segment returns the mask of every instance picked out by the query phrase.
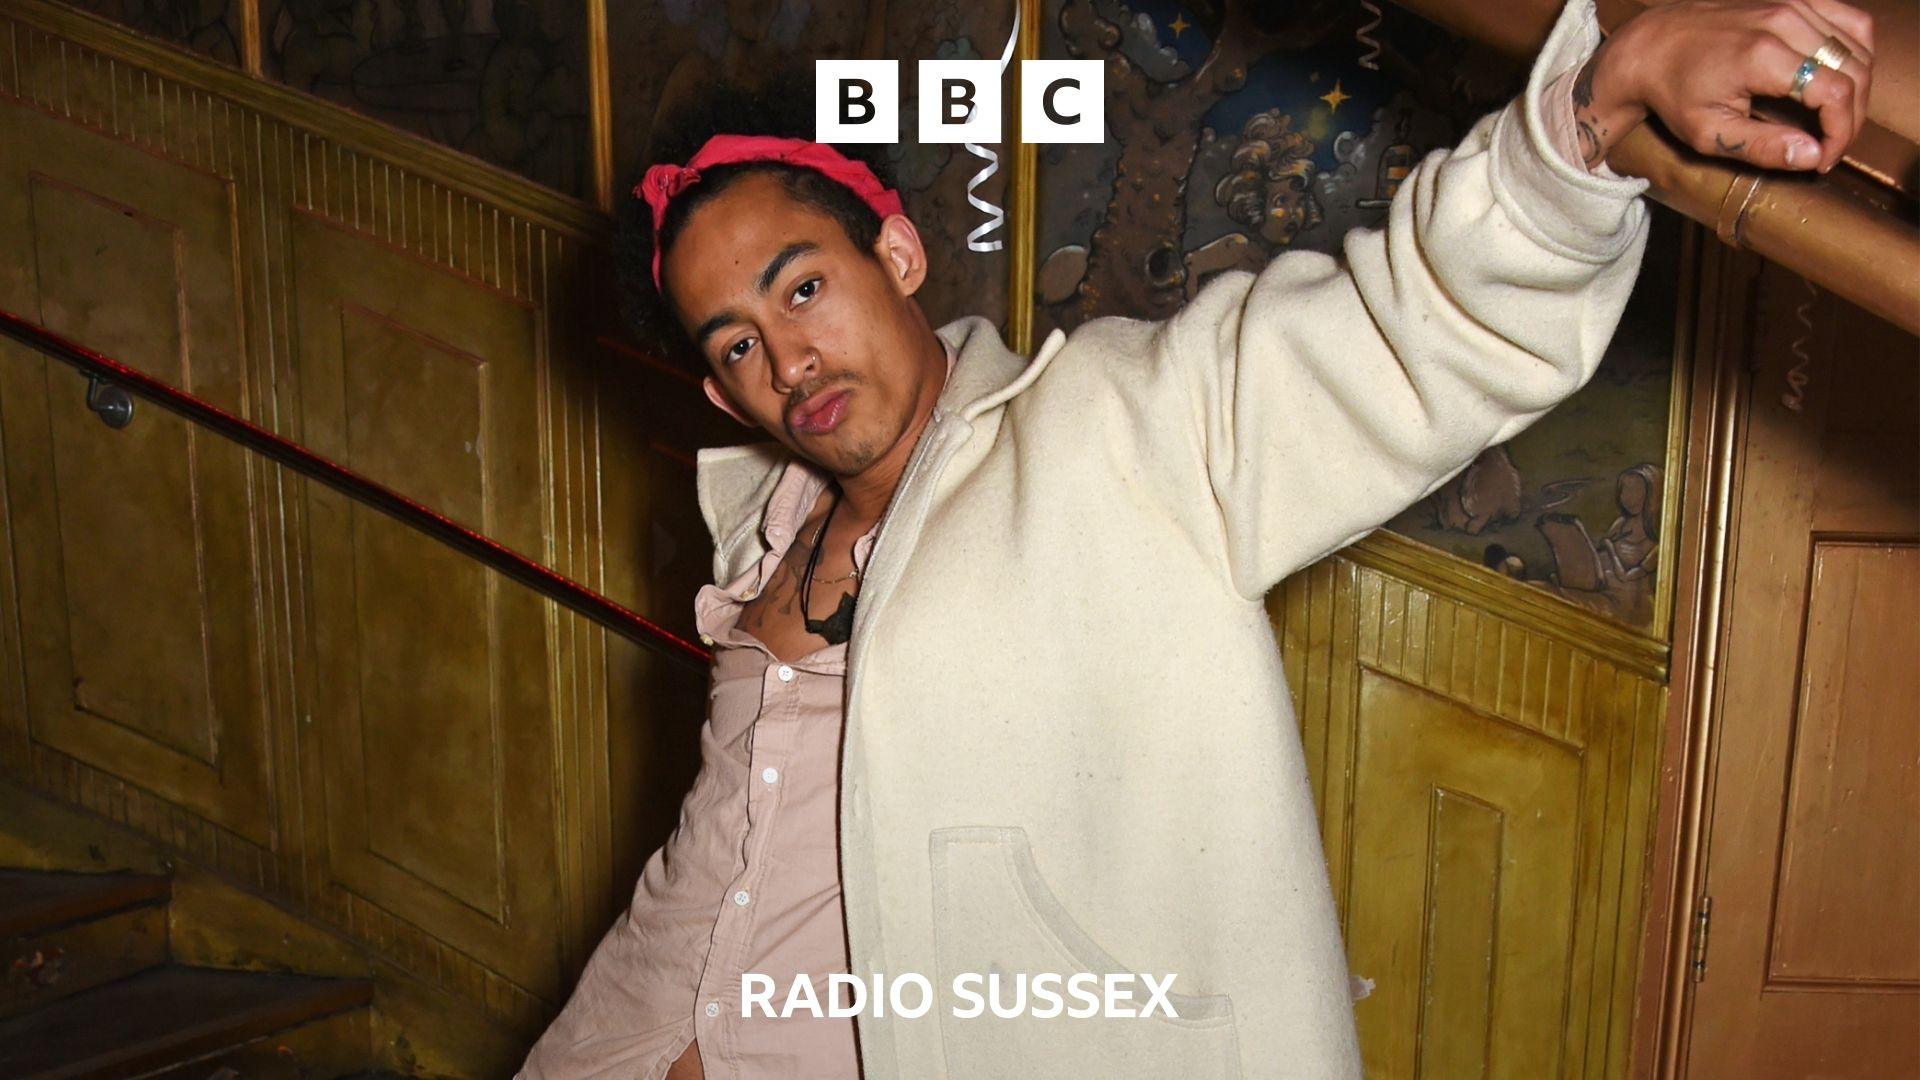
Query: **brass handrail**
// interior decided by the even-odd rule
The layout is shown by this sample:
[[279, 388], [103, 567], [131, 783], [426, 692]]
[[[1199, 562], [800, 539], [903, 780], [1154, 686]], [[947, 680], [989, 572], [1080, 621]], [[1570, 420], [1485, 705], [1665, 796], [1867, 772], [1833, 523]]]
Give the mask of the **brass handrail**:
[[631, 641], [657, 650], [674, 660], [703, 671], [711, 659], [708, 650], [677, 635], [620, 604], [364, 476], [201, 399], [85, 347], [5, 309], [0, 309], [0, 333], [94, 377], [129, 391], [390, 516]]

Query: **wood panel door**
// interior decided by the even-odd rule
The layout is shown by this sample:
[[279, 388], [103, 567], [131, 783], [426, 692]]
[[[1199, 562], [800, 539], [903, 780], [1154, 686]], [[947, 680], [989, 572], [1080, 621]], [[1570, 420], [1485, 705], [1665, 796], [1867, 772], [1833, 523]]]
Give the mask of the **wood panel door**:
[[1920, 1076], [1920, 348], [1914, 339], [1770, 266], [1762, 276], [1763, 310], [1735, 503], [1738, 519], [1733, 539], [1705, 892], [1710, 899], [1685, 1072], [1693, 1078], [1884, 1078]]
[[[317, 484], [306, 484], [314, 734], [321, 766], [314, 820], [324, 825], [323, 889], [338, 921], [355, 927], [395, 916], [536, 993], [554, 998], [563, 988], [556, 839], [552, 608], [542, 597], [384, 515]], [[290, 225], [303, 440], [316, 451], [518, 551], [544, 560], [547, 507], [540, 426], [544, 363], [541, 311], [530, 303], [380, 245], [316, 214], [294, 211]]]
[[[110, 429], [86, 407], [88, 383], [72, 369], [9, 343], [0, 370], [0, 425], [4, 425], [7, 553], [13, 565], [20, 664], [16, 770], [39, 773], [93, 770], [142, 790], [261, 847], [274, 847], [258, 550], [265, 514], [257, 507], [258, 466], [238, 446], [152, 405], [140, 402], [126, 428]], [[9, 253], [0, 280], [0, 304], [239, 415], [253, 415], [240, 293], [238, 194], [216, 173], [166, 159], [15, 103], [0, 104], [0, 147], [32, 147], [32, 153], [0, 152], [0, 246]]]
[[1365, 855], [1355, 864], [1347, 927], [1357, 969], [1376, 973], [1372, 998], [1360, 1009], [1369, 1074], [1384, 1077], [1501, 1077], [1523, 1080], [1561, 1075], [1562, 1042], [1557, 1036], [1567, 1003], [1580, 823], [1581, 749], [1553, 733], [1500, 723], [1457, 701], [1363, 670], [1354, 794], [1353, 846]]

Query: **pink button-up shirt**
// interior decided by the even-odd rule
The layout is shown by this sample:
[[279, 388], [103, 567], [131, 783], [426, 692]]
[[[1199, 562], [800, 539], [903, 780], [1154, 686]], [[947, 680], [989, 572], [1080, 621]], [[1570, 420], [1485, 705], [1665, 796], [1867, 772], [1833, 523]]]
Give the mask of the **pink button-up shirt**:
[[[849, 969], [838, 869], [837, 818], [846, 645], [826, 645], [785, 664], [737, 624], [743, 605], [763, 590], [829, 481], [824, 471], [795, 457], [770, 497], [762, 528], [768, 551], [759, 562], [726, 586], [706, 585], [696, 596], [696, 624], [714, 650], [709, 715], [701, 734], [702, 764], [673, 835], [645, 866], [631, 906], [599, 944], [565, 1009], [535, 1047], [520, 1075], [528, 1080], [583, 1080], [590, 1077], [658, 1080], [696, 1038], [705, 1075], [714, 1080], [831, 1079], [859, 1076], [852, 1019], [777, 1014], [795, 978], [809, 977], [826, 1007], [827, 976]], [[1569, 94], [1576, 71], [1570, 70], [1546, 89], [1544, 119], [1557, 149], [1575, 168], [1583, 168]], [[741, 1015], [741, 975], [764, 974], [774, 981], [774, 1017]], [[854, 565], [863, 572], [878, 535], [877, 522], [854, 546]], [[957, 355], [945, 340], [950, 375]], [[1593, 173], [1616, 177], [1603, 162]]]
[[[794, 457], [770, 496], [762, 531], [768, 550], [759, 562], [726, 586], [705, 585], [696, 596], [696, 626], [714, 650], [708, 720], [701, 733], [701, 766], [674, 833], [643, 869], [632, 905], [599, 945], [566, 1008], [534, 1049], [521, 1075], [542, 1078], [615, 1076], [645, 1080], [659, 1078], [696, 1037], [704, 1072], [712, 1080], [857, 1077], [859, 1068], [851, 1018], [777, 1015], [795, 978], [806, 976], [826, 1002], [827, 976], [849, 970], [838, 870], [837, 819], [846, 644], [829, 644], [785, 663], [737, 623], [743, 607], [765, 587], [829, 483], [825, 471]], [[773, 1016], [741, 1016], [741, 976], [763, 974], [774, 980]], [[878, 534], [878, 522], [854, 544], [853, 563], [863, 574]], [[821, 598], [836, 598], [845, 586], [814, 590]], [[958, 357], [943, 339], [949, 375]]]

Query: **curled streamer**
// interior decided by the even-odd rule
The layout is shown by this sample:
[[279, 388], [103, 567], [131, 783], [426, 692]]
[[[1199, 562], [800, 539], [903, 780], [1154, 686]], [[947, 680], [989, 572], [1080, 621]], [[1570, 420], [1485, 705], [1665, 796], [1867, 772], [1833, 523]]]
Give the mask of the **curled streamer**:
[[[990, 216], [967, 234], [967, 249], [977, 252], [990, 252], [1002, 250], [1003, 244], [999, 239], [988, 240], [984, 238], [1003, 226], [1006, 216], [1002, 208], [977, 196], [976, 189], [998, 172], [999, 156], [991, 148], [978, 144], [969, 142], [963, 144], [964, 148], [987, 163], [971, 177], [966, 186], [966, 198], [970, 205]], [[1020, 4], [1015, 0], [1013, 26], [1000, 59], [1000, 71], [1002, 78], [1011, 60], [1018, 37], [1020, 21]], [[967, 120], [971, 120], [974, 106], [970, 106]]]
[[1371, 15], [1371, 20], [1355, 31], [1355, 39], [1369, 50], [1358, 61], [1361, 66], [1369, 70], [1379, 71], [1378, 58], [1381, 52], [1381, 46], [1371, 33], [1382, 24], [1382, 11], [1378, 4], [1365, 0], [1361, 0], [1361, 6]]
[[1805, 399], [1805, 389], [1810, 380], [1809, 370], [1813, 359], [1807, 349], [1807, 344], [1813, 335], [1813, 324], [1811, 310], [1818, 296], [1818, 290], [1811, 280], [1801, 277], [1809, 296], [1795, 308], [1795, 316], [1801, 325], [1802, 332], [1791, 345], [1791, 351], [1798, 361], [1786, 374], [1788, 389], [1782, 396], [1782, 404], [1794, 411], [1802, 411]]
[[964, 143], [964, 148], [987, 161], [986, 167], [975, 173], [969, 180], [966, 187], [966, 199], [974, 207], [990, 216], [967, 233], [967, 245], [970, 250], [978, 252], [989, 252], [1001, 250], [1004, 243], [998, 239], [988, 240], [983, 238], [1000, 228], [1004, 223], [1006, 215], [1001, 207], [976, 196], [975, 189], [998, 172], [998, 156], [991, 148], [972, 143]]

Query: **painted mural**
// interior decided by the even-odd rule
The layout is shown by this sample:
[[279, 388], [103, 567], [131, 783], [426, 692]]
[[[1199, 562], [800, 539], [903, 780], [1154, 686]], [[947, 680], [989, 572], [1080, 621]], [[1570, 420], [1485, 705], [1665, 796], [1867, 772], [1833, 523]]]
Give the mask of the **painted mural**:
[[141, 32], [227, 64], [238, 66], [242, 63], [240, 4], [234, 0], [74, 0], [71, 6], [106, 17]]
[[1653, 626], [1660, 545], [1666, 536], [1662, 508], [1678, 295], [1681, 219], [1658, 206], [1642, 274], [1601, 367], [1585, 388], [1509, 442], [1490, 449], [1436, 492], [1389, 523], [1390, 528], [1638, 628]]
[[586, 74], [587, 26], [585, 4], [579, 0], [261, 0], [262, 57], [266, 75], [506, 168], [569, 195], [587, 196], [591, 177]]
[[[1350, 228], [1378, 226], [1398, 185], [1426, 152], [1455, 143], [1475, 120], [1522, 90], [1527, 69], [1396, 8], [1339, 0], [1264, 5], [1237, 0], [1048, 0], [1042, 55], [1106, 61], [1108, 140], [1104, 145], [1047, 146], [1041, 150], [1035, 336], [1109, 314], [1158, 319], [1172, 314], [1213, 275], [1230, 268], [1257, 271], [1282, 251], [1301, 249], [1337, 254]], [[1453, 481], [1388, 524], [1393, 530], [1636, 627], [1652, 626], [1672, 374], [1679, 224], [1662, 210], [1639, 289], [1601, 370], [1587, 388], [1511, 442], [1491, 449]]]

